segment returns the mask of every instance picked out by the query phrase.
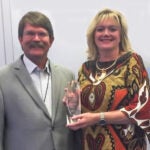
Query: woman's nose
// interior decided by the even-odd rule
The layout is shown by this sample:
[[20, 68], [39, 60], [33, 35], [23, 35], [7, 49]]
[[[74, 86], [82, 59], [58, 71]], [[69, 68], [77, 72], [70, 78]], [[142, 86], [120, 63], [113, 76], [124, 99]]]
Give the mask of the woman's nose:
[[109, 34], [109, 30], [107, 28], [104, 30], [104, 34], [108, 35]]

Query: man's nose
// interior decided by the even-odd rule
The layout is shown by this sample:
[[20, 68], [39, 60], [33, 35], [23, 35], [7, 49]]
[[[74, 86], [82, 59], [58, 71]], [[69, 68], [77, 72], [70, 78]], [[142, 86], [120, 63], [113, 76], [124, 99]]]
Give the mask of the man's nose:
[[41, 39], [39, 34], [37, 33], [36, 32], [33, 38], [35, 40], [39, 41]]

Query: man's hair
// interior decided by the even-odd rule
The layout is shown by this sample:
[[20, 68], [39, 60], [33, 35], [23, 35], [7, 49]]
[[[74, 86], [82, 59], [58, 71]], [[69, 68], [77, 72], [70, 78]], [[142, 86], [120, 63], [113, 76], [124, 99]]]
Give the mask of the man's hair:
[[26, 24], [29, 24], [33, 26], [41, 27], [47, 30], [49, 34], [49, 36], [53, 38], [54, 37], [52, 25], [48, 17], [42, 13], [37, 11], [29, 11], [31, 12], [27, 12], [21, 19], [19, 23], [18, 32], [18, 37], [22, 37], [23, 35], [24, 28]]

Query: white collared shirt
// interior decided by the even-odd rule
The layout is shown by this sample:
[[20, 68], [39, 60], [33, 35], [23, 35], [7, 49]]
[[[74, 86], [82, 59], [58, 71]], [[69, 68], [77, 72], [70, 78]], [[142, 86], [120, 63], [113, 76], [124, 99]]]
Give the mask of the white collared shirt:
[[44, 69], [41, 69], [35, 64], [24, 55], [23, 60], [26, 67], [30, 75], [37, 90], [42, 99], [46, 106], [51, 117], [52, 112], [51, 111], [52, 104], [51, 97], [51, 77], [50, 72], [49, 61], [46, 62], [46, 65]]

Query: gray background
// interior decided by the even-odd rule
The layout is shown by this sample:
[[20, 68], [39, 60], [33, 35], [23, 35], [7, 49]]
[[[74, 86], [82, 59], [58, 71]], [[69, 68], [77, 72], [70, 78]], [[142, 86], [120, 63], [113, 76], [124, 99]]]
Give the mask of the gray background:
[[41, 11], [47, 15], [51, 20], [54, 27], [55, 40], [50, 50], [49, 55], [53, 61], [59, 64], [66, 66], [72, 70], [76, 74], [82, 62], [86, 60], [86, 30], [91, 20], [100, 9], [105, 8], [109, 8], [116, 9], [120, 11], [124, 14], [126, 18], [128, 23], [129, 33], [129, 37], [131, 41], [133, 49], [137, 52], [142, 56], [145, 63], [146, 67], [150, 66], [150, 50], [149, 46], [150, 40], [150, 1], [148, 0], [137, 1], [137, 0], [102, 0], [74, 0], [76, 1], [66, 0], [61, 1], [59, 0], [13, 0], [1, 0], [0, 3], [1, 10], [0, 13], [0, 47], [1, 51], [0, 60], [0, 66], [13, 61], [22, 53], [22, 51], [18, 42], [17, 33], [19, 19], [29, 10], [36, 10]]
[[55, 39], [51, 49], [50, 48], [49, 56], [55, 63], [63, 65], [69, 68], [77, 75], [78, 70], [80, 66], [86, 59], [86, 30], [91, 20], [99, 10], [105, 8], [109, 8], [116, 9], [122, 12], [125, 16], [127, 20], [129, 29], [129, 37], [131, 41], [133, 49], [140, 54], [143, 58], [145, 65], [150, 72], [150, 23], [150, 0], [73, 0], [75, 1], [69, 0], [0, 0], [0, 62], [0, 66], [7, 64], [14, 61], [22, 52], [21, 48], [18, 41], [17, 35], [18, 23], [20, 19], [27, 11], [34, 10], [41, 11], [49, 17], [52, 22], [54, 29]]

